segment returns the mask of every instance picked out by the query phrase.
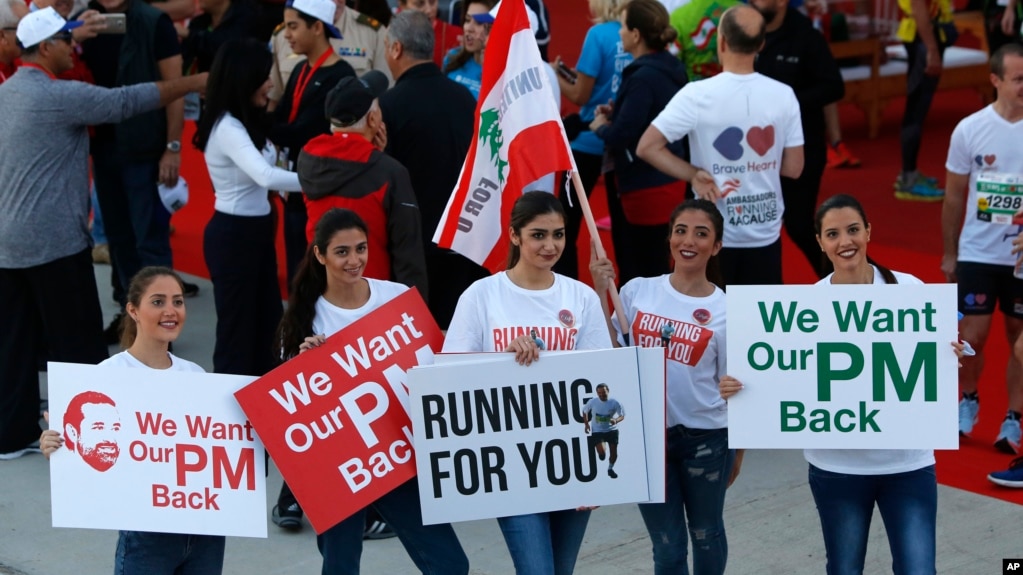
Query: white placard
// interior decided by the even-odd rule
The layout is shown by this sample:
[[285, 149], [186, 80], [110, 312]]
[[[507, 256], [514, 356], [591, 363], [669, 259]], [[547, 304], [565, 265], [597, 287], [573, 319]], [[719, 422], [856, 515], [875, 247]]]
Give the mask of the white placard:
[[50, 468], [53, 526], [211, 535], [266, 537], [265, 451], [232, 394], [252, 381], [254, 377], [58, 363], [48, 364], [50, 427], [65, 436], [65, 445], [51, 456]]
[[[511, 353], [488, 354], [492, 361], [481, 360], [479, 355], [464, 355], [452, 362], [440, 355], [436, 365], [414, 368], [408, 372], [411, 412], [424, 524], [453, 522], [610, 504], [664, 501], [664, 351], [659, 348], [625, 348], [614, 350], [542, 353], [540, 360], [527, 367], [517, 365]], [[608, 459], [600, 460], [584, 429], [582, 407], [602, 383], [610, 387], [609, 397], [620, 402], [626, 417], [618, 426], [618, 459], [614, 468], [617, 478], [608, 475]]]
[[727, 301], [728, 372], [744, 384], [744, 389], [729, 400], [729, 446], [735, 448], [957, 449], [958, 361], [950, 343], [957, 338], [956, 285], [947, 284], [924, 285], [729, 286]]

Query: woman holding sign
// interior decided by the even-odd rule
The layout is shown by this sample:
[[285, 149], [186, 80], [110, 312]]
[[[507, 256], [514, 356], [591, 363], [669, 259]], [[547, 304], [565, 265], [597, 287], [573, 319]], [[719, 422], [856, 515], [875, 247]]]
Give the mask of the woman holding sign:
[[[827, 556], [827, 575], [863, 574], [869, 528], [875, 504], [879, 509], [886, 528], [893, 559], [894, 574], [935, 574], [937, 490], [933, 450], [827, 449], [805, 449], [804, 454], [809, 464], [809, 482], [819, 514]], [[867, 254], [871, 228], [862, 205], [850, 195], [836, 195], [824, 201], [816, 212], [815, 225], [817, 240], [828, 261], [824, 267], [833, 267], [834, 272], [819, 281], [818, 285], [847, 284], [923, 284], [914, 276], [889, 270], [871, 260]], [[722, 380], [720, 388], [721, 397], [728, 398], [742, 389], [741, 383]], [[961, 355], [962, 344], [952, 343], [957, 353]]]
[[[597, 295], [585, 284], [553, 272], [565, 246], [565, 215], [560, 200], [552, 194], [535, 191], [524, 193], [512, 207], [509, 230], [510, 245], [507, 271], [476, 281], [460, 297], [445, 339], [443, 352], [513, 352], [519, 364], [528, 365], [540, 358], [540, 349], [565, 350], [608, 349], [612, 344], [604, 327]], [[512, 557], [517, 575], [567, 575], [572, 574], [590, 514], [589, 510], [568, 510], [498, 518], [499, 524]], [[562, 337], [549, 335], [545, 343], [536, 333], [566, 335]]]
[[[354, 211], [335, 208], [326, 212], [316, 225], [313, 240], [296, 274], [288, 306], [277, 332], [283, 357], [289, 358], [319, 346], [330, 336], [385, 304], [410, 288], [402, 284], [362, 277], [368, 260], [368, 228]], [[418, 486], [414, 478], [373, 502], [375, 509], [394, 530], [421, 573], [435, 575], [463, 575], [469, 573], [468, 560], [450, 524], [423, 526]], [[322, 574], [359, 574], [366, 513], [365, 508], [317, 536], [317, 544], [323, 559]]]
[[[688, 573], [687, 535], [691, 535], [693, 546], [693, 574], [704, 575], [724, 573], [727, 556], [727, 540], [722, 516], [726, 490], [738, 474], [743, 453], [728, 448], [726, 403], [718, 393], [718, 381], [736, 381], [725, 375], [725, 298], [716, 257], [722, 246], [724, 219], [712, 201], [693, 199], [680, 204], [671, 215], [668, 246], [675, 263], [672, 273], [651, 278], [635, 278], [624, 285], [620, 294], [626, 317], [631, 319], [632, 344], [642, 347], [666, 347], [667, 415], [665, 502], [638, 505], [653, 544], [655, 575]], [[597, 293], [606, 293], [615, 273], [610, 260], [592, 260], [591, 269]], [[605, 317], [618, 346], [629, 343], [617, 319], [612, 317], [603, 297]]]
[[[122, 351], [99, 364], [105, 366], [193, 372], [205, 372], [200, 366], [169, 353], [169, 344], [178, 338], [186, 318], [183, 281], [172, 269], [161, 267], [145, 267], [132, 278], [127, 294], [126, 313], [122, 320]], [[222, 536], [120, 531], [115, 558], [115, 575], [217, 575], [222, 572], [226, 538]], [[75, 428], [67, 424], [64, 438], [56, 429], [43, 431], [39, 445], [47, 459], [64, 444], [66, 436], [69, 449], [76, 449], [85, 457], [88, 451], [83, 445], [81, 433], [69, 434]]]

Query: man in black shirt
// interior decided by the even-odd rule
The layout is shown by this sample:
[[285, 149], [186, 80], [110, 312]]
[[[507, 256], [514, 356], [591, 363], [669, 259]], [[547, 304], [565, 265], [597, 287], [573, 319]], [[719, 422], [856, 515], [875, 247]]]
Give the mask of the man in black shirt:
[[396, 85], [379, 99], [388, 136], [387, 153], [404, 165], [408, 171], [420, 208], [430, 294], [428, 306], [442, 330], [447, 328], [460, 295], [474, 281], [488, 275], [486, 270], [460, 254], [437, 247], [432, 238], [457, 181], [471, 142], [476, 101], [466, 88], [445, 77], [432, 59], [434, 38], [432, 23], [426, 15], [418, 11], [408, 10], [395, 15], [388, 29], [386, 58]]
[[[159, 199], [157, 184], [175, 185], [178, 179], [185, 102], [179, 98], [163, 108], [145, 113], [120, 123], [97, 126], [91, 144], [94, 181], [116, 276], [114, 280], [116, 294], [121, 300], [132, 278], [142, 267], [155, 265], [173, 267], [169, 235], [170, 215]], [[181, 50], [174, 24], [166, 14], [140, 0], [94, 0], [89, 7], [102, 13], [125, 14], [125, 34], [101, 34], [82, 43], [82, 58], [98, 86], [112, 88], [149, 82], [174, 80], [182, 76]], [[108, 330], [108, 339], [116, 340], [115, 330]], [[110, 326], [120, 326], [120, 316]]]
[[[306, 60], [296, 68], [290, 77], [283, 97], [274, 109], [274, 125], [270, 133], [270, 139], [278, 148], [278, 156], [282, 165], [286, 160], [286, 168], [293, 171], [301, 148], [314, 137], [329, 133], [329, 124], [324, 111], [326, 95], [342, 78], [355, 75], [354, 69], [333, 51], [329, 39], [341, 36], [333, 23], [336, 7], [333, 0], [293, 0], [285, 10], [284, 35], [294, 53], [306, 56]], [[307, 217], [304, 201], [300, 194], [289, 194], [285, 200], [284, 217], [284, 230], [287, 276], [289, 284], [305, 254], [307, 243], [305, 234]]]
[[815, 238], [814, 217], [820, 185], [827, 159], [824, 107], [841, 99], [844, 94], [844, 83], [837, 65], [824, 38], [804, 14], [788, 8], [788, 0], [750, 0], [750, 4], [762, 14], [766, 23], [765, 45], [758, 55], [755, 65], [756, 71], [791, 87], [799, 102], [804, 139], [804, 167], [799, 179], [781, 177], [784, 206], [783, 222], [789, 236], [804, 254], [819, 277], [823, 277], [823, 259]]

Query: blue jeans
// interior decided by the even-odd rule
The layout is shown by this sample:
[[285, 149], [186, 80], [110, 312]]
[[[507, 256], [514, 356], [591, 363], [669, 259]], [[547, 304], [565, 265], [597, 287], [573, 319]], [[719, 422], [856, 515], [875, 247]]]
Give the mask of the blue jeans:
[[809, 483], [819, 513], [827, 555], [827, 575], [858, 575], [863, 573], [868, 534], [875, 501], [879, 509], [886, 529], [893, 558], [892, 568], [895, 575], [935, 575], [937, 491], [935, 469], [933, 465], [909, 472], [880, 475], [853, 475], [829, 472], [809, 465]]
[[103, 223], [102, 212], [99, 206], [99, 201], [96, 194], [95, 184], [92, 184], [90, 192], [91, 205], [93, 215], [91, 233], [94, 245], [98, 245], [107, 244], [107, 240]]
[[[385, 522], [391, 526], [417, 568], [425, 575], [467, 575], [469, 570], [468, 560], [450, 524], [423, 525], [417, 480], [413, 478], [380, 498], [373, 505]], [[366, 510], [364, 509], [317, 536], [317, 546], [323, 558], [321, 573], [325, 575], [359, 575]]]
[[223, 568], [225, 545], [225, 537], [221, 536], [174, 534], [132, 531], [120, 531], [116, 552], [114, 575], [221, 575]]
[[498, 522], [513, 561], [517, 575], [569, 575], [573, 573], [578, 554], [590, 515], [590, 511], [576, 511], [575, 509], [498, 518]]
[[654, 575], [689, 574], [687, 557], [688, 535], [693, 539], [693, 572], [697, 575], [719, 575], [724, 573], [727, 557], [727, 539], [723, 519], [723, 506], [735, 452], [728, 449], [726, 428], [712, 430], [692, 429], [679, 425], [667, 429], [665, 503], [640, 504], [639, 508], [653, 544]]

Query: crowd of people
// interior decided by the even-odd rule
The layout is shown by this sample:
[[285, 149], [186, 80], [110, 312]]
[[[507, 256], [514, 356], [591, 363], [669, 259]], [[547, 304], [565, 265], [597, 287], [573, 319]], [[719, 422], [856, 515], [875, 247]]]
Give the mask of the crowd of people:
[[[723, 513], [726, 490], [740, 473], [744, 453], [728, 447], [727, 400], [748, 385], [727, 375], [725, 289], [732, 284], [782, 284], [781, 231], [784, 226], [823, 284], [920, 284], [912, 275], [891, 271], [867, 257], [871, 228], [864, 205], [846, 194], [817, 200], [833, 137], [828, 110], [843, 94], [841, 74], [813, 20], [784, 0], [750, 0], [750, 5], [694, 1], [671, 12], [658, 0], [589, 0], [593, 21], [575, 68], [554, 57], [549, 72], [560, 94], [581, 109], [564, 121], [585, 191], [604, 175], [617, 264], [591, 253], [589, 285], [579, 280], [576, 245], [582, 214], [577, 203], [549, 188], [521, 190], [510, 213], [508, 269], [495, 274], [431, 241], [470, 146], [488, 34], [500, 7], [487, 0], [464, 1], [460, 30], [439, 18], [436, 0], [408, 0], [387, 23], [336, 0], [290, 0], [284, 5], [257, 5], [245, 0], [200, 0], [201, 13], [184, 25], [191, 1], [98, 0], [78, 8], [70, 0], [0, 1], [0, 188], [0, 296], [10, 308], [0, 318], [0, 461], [40, 450], [48, 456], [70, 441], [55, 431], [39, 431], [39, 370], [46, 360], [189, 371], [202, 369], [170, 353], [185, 320], [185, 298], [198, 292], [171, 269], [169, 215], [160, 191], [178, 185], [186, 95], [192, 94], [198, 116], [193, 145], [203, 152], [216, 201], [203, 238], [217, 316], [214, 372], [259, 376], [312, 347], [414, 286], [445, 333], [444, 352], [510, 352], [524, 366], [557, 349], [526, 334], [506, 343], [491, 336], [497, 327], [549, 325], [570, 309], [579, 333], [563, 344], [579, 350], [627, 346], [640, 324], [623, 325], [613, 316], [607, 293], [617, 282], [626, 319], [651, 313], [683, 324], [705, 310], [706, 351], [697, 358], [667, 360], [666, 502], [640, 505], [658, 574], [687, 572], [691, 540], [693, 573], [724, 573], [728, 548]], [[990, 59], [996, 102], [960, 122], [949, 147], [944, 193], [915, 169], [921, 132], [949, 35], [945, 10], [933, 22], [913, 0], [904, 17], [911, 85], [902, 130], [903, 165], [895, 195], [943, 200], [944, 274], [959, 285], [962, 337], [973, 344], [974, 357], [952, 344], [962, 361], [959, 433], [971, 435], [979, 408], [978, 379], [995, 306], [1006, 316], [1006, 337], [1015, 350], [1005, 371], [1010, 405], [994, 447], [1016, 455], [1023, 409], [1023, 280], [1013, 272], [1023, 240], [1015, 226], [989, 224], [977, 216], [977, 177], [992, 172], [1023, 176], [1023, 44], [1007, 42]], [[933, 452], [926, 450], [806, 450], [809, 481], [820, 518], [829, 574], [862, 573], [870, 517], [876, 504], [886, 525], [896, 573], [934, 573], [937, 494]], [[468, 574], [470, 561], [450, 525], [423, 525], [415, 479], [317, 537], [324, 573], [358, 573], [363, 539], [394, 533], [422, 573]], [[574, 569], [591, 510], [584, 508], [498, 518], [517, 574], [568, 575]], [[219, 573], [223, 567], [224, 537], [121, 532], [116, 554], [116, 573]], [[113, 292], [123, 311], [104, 332], [94, 272], [90, 225], [100, 213], [109, 246]], [[302, 528], [303, 510], [285, 483], [271, 517], [282, 529]], [[539, 50], [545, 55], [550, 33], [542, 1], [526, 0]], [[286, 310], [278, 284], [274, 237], [283, 227], [290, 294]], [[1023, 487], [1023, 457], [989, 478], [1007, 487]], [[712, 23], [695, 57], [686, 50], [694, 35], [684, 22]], [[615, 478], [616, 434], [594, 427], [611, 453], [609, 476]], [[117, 335], [125, 350], [108, 359], [109, 336]], [[713, 20], [681, 12], [696, 5]], [[657, 333], [643, 341], [668, 342], [673, 335]]]

